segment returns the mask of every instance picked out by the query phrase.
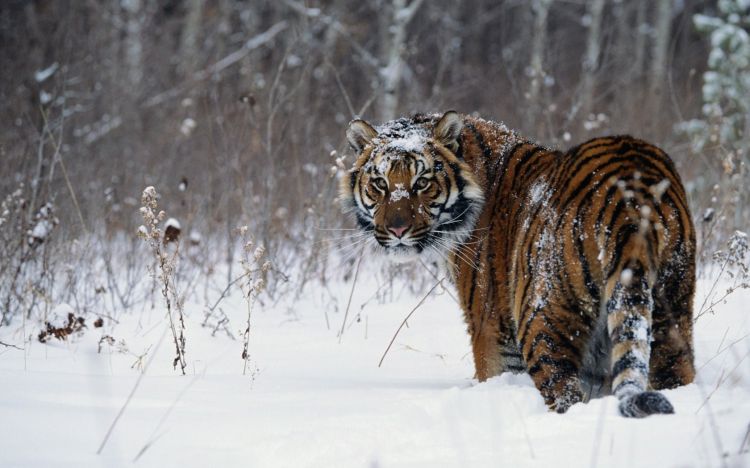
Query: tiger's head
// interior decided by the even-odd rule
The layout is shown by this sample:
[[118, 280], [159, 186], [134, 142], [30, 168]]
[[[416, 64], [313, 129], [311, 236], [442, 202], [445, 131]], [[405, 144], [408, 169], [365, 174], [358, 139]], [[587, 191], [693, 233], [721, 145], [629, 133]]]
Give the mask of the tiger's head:
[[483, 190], [476, 180], [470, 167], [460, 156], [460, 138], [464, 123], [462, 117], [453, 110], [441, 116], [416, 116], [411, 119], [397, 119], [376, 128], [361, 119], [350, 122], [346, 135], [349, 143], [357, 154], [356, 161], [346, 177], [342, 179], [340, 194], [344, 206], [354, 212], [360, 229], [373, 235], [378, 244], [395, 261], [408, 261], [425, 252], [444, 251], [466, 240], [471, 232], [484, 200]]

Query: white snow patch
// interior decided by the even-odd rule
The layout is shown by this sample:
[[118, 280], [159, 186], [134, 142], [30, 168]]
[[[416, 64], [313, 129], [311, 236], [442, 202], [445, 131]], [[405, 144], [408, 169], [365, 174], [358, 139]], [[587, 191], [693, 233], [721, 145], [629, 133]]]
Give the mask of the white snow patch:
[[[528, 375], [503, 374], [484, 383], [475, 382], [470, 342], [459, 306], [438, 288], [409, 319], [380, 368], [377, 362], [397, 327], [426, 291], [382, 303], [370, 300], [378, 281], [362, 276], [353, 295], [352, 310], [360, 311], [362, 320], [351, 320], [340, 344], [335, 331], [328, 328], [324, 311], [332, 307], [311, 287], [299, 302], [269, 302], [253, 319], [249, 351], [260, 372], [253, 378], [242, 375], [241, 343], [201, 325], [205, 307], [201, 294], [185, 296], [188, 377], [172, 369], [173, 350], [167, 330], [165, 341], [157, 346], [167, 326], [163, 306], [120, 310], [116, 324], [105, 319], [108, 334], [127, 343], [128, 354], [106, 345], [97, 353], [101, 333], [88, 329], [74, 342], [20, 343], [20, 320], [0, 329], [0, 341], [18, 344], [23, 350], [0, 348], [0, 399], [4, 407], [0, 440], [9, 441], [0, 452], [0, 466], [179, 466], [183, 468], [210, 466], [423, 467], [570, 466], [588, 465], [621, 468], [636, 466], [743, 466], [747, 457], [747, 427], [750, 420], [750, 369], [745, 365], [750, 329], [746, 308], [750, 291], [738, 291], [713, 315], [702, 316], [695, 324], [696, 383], [663, 392], [674, 406], [675, 414], [628, 421], [617, 414], [617, 398], [610, 396], [575, 405], [564, 416], [549, 412]], [[242, 328], [247, 315], [240, 292], [233, 292], [222, 304], [234, 331]], [[130, 401], [100, 456], [94, 453], [125, 401]], [[351, 283], [330, 283], [330, 292], [345, 304], [351, 290]], [[143, 373], [133, 365], [135, 357], [147, 351], [152, 365]], [[711, 291], [712, 277], [699, 283], [697, 299]], [[27, 337], [35, 324], [27, 320]], [[139, 387], [128, 397], [138, 377]], [[286, 311], [296, 310], [292, 321]], [[148, 449], [133, 463], [145, 445]]]
[[54, 317], [61, 318], [66, 317], [70, 314], [75, 312], [74, 308], [69, 304], [65, 303], [61, 303], [52, 308], [51, 315]]
[[202, 240], [202, 237], [199, 232], [198, 232], [194, 230], [189, 233], [189, 241], [193, 244], [200, 244]]
[[52, 94], [49, 93], [44, 90], [41, 90], [39, 94], [39, 99], [41, 104], [45, 105], [52, 101], [53, 97]]
[[548, 196], [548, 186], [547, 181], [543, 179], [534, 183], [529, 191], [529, 201], [535, 205], [544, 202]]
[[395, 184], [396, 189], [390, 193], [390, 201], [394, 202], [399, 200], [403, 198], [410, 198], [409, 192], [405, 189], [402, 183]]
[[43, 82], [53, 75], [57, 70], [59, 66], [58, 62], [54, 62], [53, 64], [43, 70], [39, 70], [35, 72], [34, 77], [35, 81], [39, 83]]
[[193, 132], [197, 125], [196, 121], [193, 119], [188, 117], [183, 120], [180, 127], [180, 131], [183, 135], [188, 136]]
[[407, 152], [414, 152], [421, 153], [427, 140], [430, 138], [430, 132], [421, 124], [415, 124], [405, 119], [399, 119], [387, 122], [380, 126], [374, 127], [379, 135], [373, 139], [373, 144], [381, 149], [386, 151]]
[[31, 235], [33, 238], [42, 240], [45, 239], [52, 229], [52, 223], [46, 219], [42, 219], [35, 225], [31, 232]]
[[627, 268], [623, 269], [620, 275], [620, 283], [624, 286], [629, 286], [632, 282], [633, 276], [633, 272], [630, 268]]
[[426, 137], [419, 132], [414, 131], [401, 138], [397, 138], [392, 140], [389, 140], [386, 146], [386, 149], [400, 151], [421, 153], [426, 142]]
[[663, 195], [670, 186], [670, 181], [667, 179], [662, 179], [660, 182], [648, 188], [652, 194], [657, 201], [660, 200]]
[[165, 229], [171, 227], [175, 229], [180, 230], [181, 226], [178, 220], [174, 218], [170, 218], [166, 220], [165, 225]]

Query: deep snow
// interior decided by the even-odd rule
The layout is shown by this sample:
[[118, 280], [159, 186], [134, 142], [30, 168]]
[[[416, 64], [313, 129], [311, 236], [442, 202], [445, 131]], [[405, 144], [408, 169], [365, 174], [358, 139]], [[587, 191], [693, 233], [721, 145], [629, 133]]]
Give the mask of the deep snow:
[[[376, 287], [361, 280], [356, 290], [347, 328], [340, 345], [336, 335], [344, 313], [329, 310], [330, 330], [326, 328], [325, 301], [308, 300], [294, 306], [294, 315], [284, 306], [255, 310], [250, 348], [255, 376], [242, 375], [242, 343], [200, 326], [202, 306], [188, 303], [187, 352], [189, 375], [182, 376], [170, 367], [174, 349], [168, 333], [101, 455], [95, 452], [138, 378], [138, 369], [130, 369], [136, 358], [107, 345], [97, 354], [101, 329], [89, 328], [83, 336], [66, 342], [27, 343], [25, 351], [0, 346], [0, 467], [100, 466], [129, 466], [146, 445], [135, 466], [226, 467], [500, 467], [546, 466], [669, 467], [750, 466], [750, 316], [747, 312], [749, 291], [738, 291], [712, 315], [701, 317], [696, 326], [698, 383], [666, 392], [677, 414], [630, 421], [618, 416], [616, 399], [609, 397], [573, 406], [566, 415], [550, 414], [528, 376], [505, 375], [482, 384], [472, 380], [473, 367], [468, 338], [457, 304], [444, 292], [428, 299], [409, 321], [380, 368], [376, 364], [400, 322], [421, 298], [407, 295], [389, 304], [368, 303], [357, 322], [354, 316]], [[151, 345], [150, 356], [166, 329], [162, 308], [139, 310], [120, 318], [120, 324], [105, 323], [105, 332], [125, 341], [130, 352], [140, 354]], [[0, 330], [0, 341], [22, 344], [22, 336], [36, 336], [39, 327], [18, 322]], [[237, 294], [224, 302], [236, 336], [240, 337], [246, 308]], [[335, 292], [345, 305], [350, 284], [342, 284]], [[700, 305], [709, 282], [702, 283], [696, 302]]]

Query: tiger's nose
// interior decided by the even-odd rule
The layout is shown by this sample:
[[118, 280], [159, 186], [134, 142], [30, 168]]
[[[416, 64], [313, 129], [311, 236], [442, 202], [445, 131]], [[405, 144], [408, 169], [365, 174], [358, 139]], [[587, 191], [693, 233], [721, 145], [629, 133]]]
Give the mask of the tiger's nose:
[[390, 226], [389, 225], [388, 230], [392, 233], [398, 238], [401, 238], [406, 231], [410, 228], [410, 226], [404, 225], [400, 225], [398, 226]]

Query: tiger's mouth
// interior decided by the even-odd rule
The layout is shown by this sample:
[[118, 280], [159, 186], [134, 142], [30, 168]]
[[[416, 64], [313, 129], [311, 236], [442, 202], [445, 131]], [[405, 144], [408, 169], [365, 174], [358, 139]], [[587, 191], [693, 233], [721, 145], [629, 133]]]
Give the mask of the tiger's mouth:
[[417, 245], [410, 246], [402, 244], [385, 248], [386, 257], [394, 263], [409, 263], [417, 260], [423, 252], [423, 248]]
[[390, 260], [396, 263], [405, 263], [417, 260], [424, 251], [426, 247], [425, 242], [428, 236], [424, 233], [417, 235], [408, 232], [400, 236], [395, 235], [387, 230], [375, 228], [374, 231], [377, 249], [382, 253]]

